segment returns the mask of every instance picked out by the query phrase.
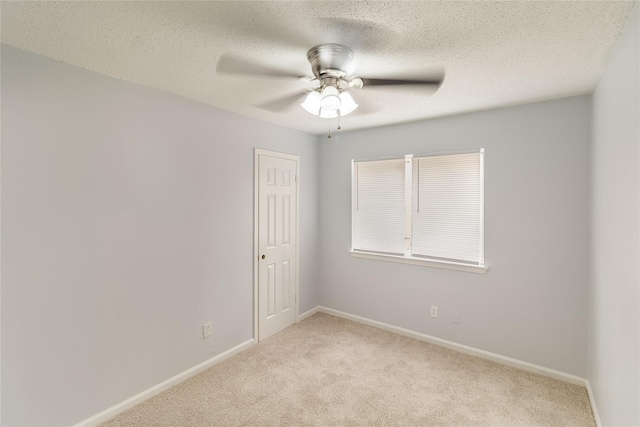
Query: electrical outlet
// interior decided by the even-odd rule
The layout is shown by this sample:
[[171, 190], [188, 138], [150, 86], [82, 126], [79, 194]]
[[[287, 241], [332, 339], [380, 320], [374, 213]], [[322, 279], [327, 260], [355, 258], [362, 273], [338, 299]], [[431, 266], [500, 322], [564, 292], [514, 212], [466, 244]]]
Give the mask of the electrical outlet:
[[437, 318], [438, 316], [438, 307], [436, 306], [431, 306], [431, 317]]
[[460, 313], [456, 311], [452, 311], [452, 323], [460, 323]]
[[213, 323], [209, 322], [202, 325], [202, 327], [203, 339], [211, 336], [212, 334], [212, 324]]

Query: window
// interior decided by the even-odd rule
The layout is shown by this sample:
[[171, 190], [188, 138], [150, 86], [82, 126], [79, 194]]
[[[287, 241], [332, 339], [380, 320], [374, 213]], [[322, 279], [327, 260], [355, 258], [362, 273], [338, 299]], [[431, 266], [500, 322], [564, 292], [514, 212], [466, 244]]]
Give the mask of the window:
[[407, 155], [401, 158], [367, 161], [352, 161], [352, 255], [362, 257], [436, 266], [484, 273], [484, 235], [483, 196], [484, 190], [483, 163], [484, 149], [471, 152], [417, 156]]

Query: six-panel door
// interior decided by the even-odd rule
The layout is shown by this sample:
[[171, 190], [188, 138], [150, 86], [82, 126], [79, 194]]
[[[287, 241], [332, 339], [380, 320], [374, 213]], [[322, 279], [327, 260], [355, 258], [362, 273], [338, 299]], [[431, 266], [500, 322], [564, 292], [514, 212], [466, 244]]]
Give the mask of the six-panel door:
[[293, 324], [296, 319], [296, 276], [297, 263], [296, 256], [297, 184], [296, 180], [297, 164], [295, 160], [260, 154], [259, 159], [258, 237], [259, 255], [258, 295], [259, 303], [258, 309], [259, 321], [259, 341]]

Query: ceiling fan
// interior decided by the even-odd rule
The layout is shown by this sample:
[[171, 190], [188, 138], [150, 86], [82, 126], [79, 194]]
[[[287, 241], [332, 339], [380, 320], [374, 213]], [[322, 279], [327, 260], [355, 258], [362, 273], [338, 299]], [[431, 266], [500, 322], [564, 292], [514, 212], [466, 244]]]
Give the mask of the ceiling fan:
[[297, 93], [257, 106], [260, 108], [272, 111], [283, 111], [296, 104], [306, 95], [304, 101], [300, 104], [303, 109], [312, 114], [324, 118], [338, 118], [338, 129], [340, 129], [339, 119], [357, 109], [358, 105], [346, 89], [361, 89], [371, 87], [416, 85], [433, 87], [437, 90], [445, 77], [443, 73], [438, 77], [423, 79], [396, 79], [364, 78], [352, 75], [350, 66], [353, 56], [353, 52], [349, 47], [339, 44], [330, 43], [315, 46], [306, 53], [314, 77], [302, 76], [289, 72], [252, 63], [227, 54], [222, 55], [217, 64], [217, 72], [223, 73], [273, 77], [284, 77], [302, 79], [317, 85], [302, 93]]

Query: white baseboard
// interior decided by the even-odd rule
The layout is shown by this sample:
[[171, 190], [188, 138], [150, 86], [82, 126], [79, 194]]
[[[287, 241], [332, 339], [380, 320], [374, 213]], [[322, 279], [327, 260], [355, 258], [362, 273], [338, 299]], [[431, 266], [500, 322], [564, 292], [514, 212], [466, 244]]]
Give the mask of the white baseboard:
[[322, 306], [319, 306], [317, 311], [354, 321], [408, 337], [431, 343], [477, 357], [538, 374], [564, 381], [570, 383], [587, 387], [588, 381], [584, 378], [566, 373], [505, 356], [435, 337], [418, 332], [377, 321]]
[[[585, 387], [590, 401], [597, 427], [602, 427], [592, 390], [587, 379], [526, 362], [432, 336], [348, 313], [322, 306], [318, 306], [299, 315], [297, 321], [301, 321], [316, 313], [321, 312], [354, 321], [408, 337], [431, 343], [477, 357], [520, 369]], [[163, 382], [156, 385], [77, 424], [72, 427], [82, 427], [95, 426], [156, 395], [167, 389], [228, 358], [245, 350], [255, 344], [255, 339], [250, 339]]]
[[317, 306], [303, 313], [298, 316], [298, 322], [303, 320], [315, 314], [320, 311], [320, 306]]
[[589, 382], [587, 380], [586, 386], [587, 392], [591, 406], [593, 415], [596, 422], [596, 426], [598, 427], [602, 427], [602, 425], [597, 408], [595, 401], [595, 398]]
[[73, 426], [74, 427], [82, 427], [95, 426], [154, 396], [171, 387], [184, 381], [202, 371], [250, 347], [255, 344], [255, 340], [252, 338], [191, 368], [136, 395], [105, 410]]

